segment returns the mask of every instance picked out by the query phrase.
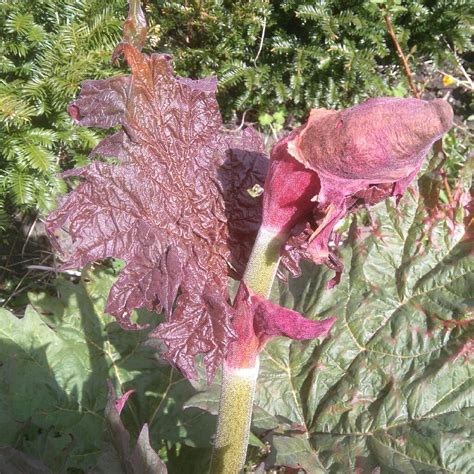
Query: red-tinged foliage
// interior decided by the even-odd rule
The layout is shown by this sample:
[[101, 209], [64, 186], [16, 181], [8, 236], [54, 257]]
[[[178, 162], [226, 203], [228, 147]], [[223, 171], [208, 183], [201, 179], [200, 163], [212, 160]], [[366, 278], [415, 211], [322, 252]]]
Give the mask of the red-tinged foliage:
[[[135, 390], [130, 390], [125, 393], [121, 397], [117, 398], [112, 383], [108, 380], [109, 390], [108, 399], [105, 411], [105, 417], [108, 435], [117, 459], [119, 461], [123, 471], [128, 474], [140, 474], [144, 473], [167, 474], [167, 470], [165, 465], [150, 444], [149, 435], [149, 429], [147, 424], [143, 425], [136, 441], [132, 447], [130, 441], [130, 434], [122, 422], [120, 415], [129, 397]], [[109, 461], [105, 460], [104, 464]]]
[[[136, 391], [132, 389], [130, 390], [129, 390], [120, 397], [119, 398], [115, 400], [114, 404], [115, 406], [115, 410], [117, 411], [118, 415], [120, 415], [128, 399], [128, 398]], [[113, 391], [113, 390], [109, 383], [109, 391]]]
[[282, 336], [297, 340], [304, 340], [327, 336], [337, 318], [333, 317], [322, 320], [309, 320], [297, 312], [275, 304], [263, 297], [254, 293], [241, 281], [234, 305], [235, 312], [234, 327], [239, 339], [231, 343], [229, 353], [226, 362], [229, 367], [253, 367], [258, 354], [272, 337]]
[[69, 113], [75, 122], [81, 126], [107, 128], [122, 124], [126, 107], [128, 91], [130, 84], [130, 76], [120, 76], [105, 80], [86, 80], [82, 85], [80, 97], [68, 107]]
[[139, 51], [141, 51], [146, 42], [147, 32], [147, 26], [145, 16], [141, 6], [141, 0], [129, 0], [129, 13], [127, 19], [124, 23], [123, 32], [123, 38], [119, 45], [115, 49], [112, 55], [112, 62], [115, 62], [123, 52], [124, 46], [126, 44], [132, 45]]
[[300, 163], [291, 156], [288, 150], [288, 143], [297, 137], [300, 129], [297, 129], [275, 145], [272, 151], [272, 157], [278, 157], [271, 160], [263, 197], [263, 204], [265, 211], [265, 227], [283, 233], [289, 232], [297, 222], [311, 211], [314, 206], [310, 199], [319, 191], [320, 184], [318, 175]]
[[[265, 187], [263, 226], [279, 231], [289, 237], [282, 261], [293, 274], [298, 275], [300, 258], [308, 258], [318, 264], [325, 264], [336, 271], [336, 277], [330, 282], [330, 286], [336, 284], [342, 270], [341, 264], [329, 246], [335, 226], [350, 211], [361, 205], [372, 205], [390, 196], [401, 196], [420, 169], [423, 159], [434, 142], [440, 138], [452, 125], [453, 113], [448, 103], [438, 99], [430, 102], [416, 99], [378, 98], [342, 111], [319, 109], [313, 110], [307, 123], [274, 147]], [[301, 185], [281, 186], [279, 176], [286, 174], [292, 160], [294, 166], [300, 165], [304, 170], [297, 170], [300, 175], [304, 172], [313, 174], [312, 182], [307, 173]], [[296, 174], [287, 178], [287, 182], [300, 181]]]
[[96, 260], [112, 257], [123, 259], [127, 264], [110, 292], [106, 308], [125, 329], [141, 329], [129, 319], [133, 309], [143, 307], [159, 312], [164, 307], [167, 320], [151, 334], [165, 341], [168, 347], [165, 357], [188, 376], [193, 376], [193, 358], [203, 353], [209, 377], [213, 375], [234, 335], [231, 323], [233, 311], [228, 301], [226, 289], [228, 272], [238, 273], [245, 264], [260, 221], [259, 200], [248, 196], [247, 189], [264, 180], [267, 163], [261, 142], [256, 133], [249, 129], [237, 136], [224, 133], [215, 96], [216, 79], [195, 80], [175, 78], [167, 55], [146, 56], [125, 42], [121, 47], [133, 75], [98, 81], [86, 81], [80, 96], [68, 109], [78, 125], [109, 127], [120, 124], [121, 130], [104, 140], [91, 154], [119, 158], [119, 164], [96, 161], [81, 169], [68, 171], [65, 176], [82, 177], [82, 182], [47, 219], [46, 227], [57, 248], [64, 254], [64, 268], [78, 268]]

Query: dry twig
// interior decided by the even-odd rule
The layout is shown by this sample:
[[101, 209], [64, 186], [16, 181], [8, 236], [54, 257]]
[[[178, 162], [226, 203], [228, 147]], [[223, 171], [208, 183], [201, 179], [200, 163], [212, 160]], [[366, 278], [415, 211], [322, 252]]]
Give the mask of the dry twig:
[[414, 82], [412, 73], [407, 60], [401, 48], [394, 31], [392, 25], [389, 15], [385, 13], [384, 17], [388, 32], [396, 49], [398, 55], [402, 63], [403, 69], [411, 90], [413, 94], [416, 98], [420, 98], [420, 94]]

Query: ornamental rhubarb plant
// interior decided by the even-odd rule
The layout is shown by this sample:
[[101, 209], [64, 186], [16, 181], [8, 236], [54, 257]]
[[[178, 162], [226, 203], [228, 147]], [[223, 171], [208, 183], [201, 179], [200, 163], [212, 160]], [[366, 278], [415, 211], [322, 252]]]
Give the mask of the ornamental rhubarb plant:
[[[146, 24], [138, 1], [131, 1], [123, 39], [112, 55], [116, 61], [122, 54], [131, 70], [131, 75], [84, 82], [79, 96], [68, 109], [77, 125], [117, 129], [91, 152], [92, 164], [62, 173], [65, 178], [77, 177], [81, 181], [46, 220], [46, 229], [63, 259], [63, 269], [78, 268], [109, 257], [125, 260], [125, 266], [109, 293], [106, 309], [126, 331], [145, 328], [133, 320], [133, 310], [144, 307], [166, 318], [150, 333], [151, 343], [161, 349], [161, 356], [190, 379], [196, 375], [196, 357], [202, 358], [209, 382], [222, 366], [222, 390], [211, 472], [236, 473], [244, 467], [260, 354], [268, 340], [281, 335], [297, 341], [328, 336], [337, 316], [311, 321], [297, 312], [270, 302], [269, 295], [281, 262], [296, 277], [302, 257], [337, 271], [329, 286], [337, 284], [343, 268], [334, 250], [335, 227], [347, 214], [360, 207], [370, 206], [388, 197], [402, 195], [419, 170], [430, 146], [452, 126], [452, 110], [446, 102], [387, 98], [373, 99], [344, 111], [312, 110], [308, 122], [275, 145], [268, 161], [261, 139], [251, 128], [234, 132], [224, 131], [215, 94], [216, 78], [196, 80], [174, 76], [170, 56], [140, 53], [146, 37]], [[233, 302], [227, 291], [229, 276], [241, 281]], [[264, 185], [263, 197], [253, 197], [248, 191], [257, 185]]]

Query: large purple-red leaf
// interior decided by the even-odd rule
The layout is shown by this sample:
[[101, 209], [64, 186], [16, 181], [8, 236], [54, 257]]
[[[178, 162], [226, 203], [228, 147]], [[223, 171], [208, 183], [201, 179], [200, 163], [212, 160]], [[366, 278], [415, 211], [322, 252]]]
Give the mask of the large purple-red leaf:
[[143, 307], [157, 311], [165, 308], [167, 320], [152, 333], [163, 340], [169, 349], [164, 356], [189, 376], [193, 374], [193, 358], [203, 353], [210, 378], [226, 353], [228, 344], [234, 337], [231, 321], [232, 309], [229, 305], [226, 290], [228, 272], [239, 273], [246, 261], [261, 218], [259, 200], [250, 197], [246, 189], [263, 182], [267, 164], [259, 137], [251, 129], [234, 136], [224, 133], [215, 95], [216, 79], [195, 80], [174, 77], [168, 55], [143, 55], [130, 44], [124, 43], [121, 48], [132, 71], [132, 76], [87, 82], [80, 96], [70, 107], [71, 114], [78, 124], [106, 127], [121, 125], [121, 130], [104, 140], [91, 154], [119, 158], [119, 165], [98, 161], [80, 169], [68, 171], [65, 176], [78, 176], [83, 180], [47, 220], [46, 227], [56, 246], [64, 254], [64, 268], [81, 267], [92, 261], [112, 257], [123, 259], [127, 264], [109, 294], [107, 309], [125, 329], [140, 329], [130, 319], [132, 309]]
[[261, 223], [261, 206], [262, 196], [254, 197], [248, 192], [257, 184], [263, 186], [267, 172], [269, 160], [265, 152], [263, 143], [259, 135], [251, 128], [246, 128], [242, 134], [241, 139], [238, 135], [235, 139], [235, 144], [231, 146], [226, 160], [218, 171], [219, 179], [222, 185], [225, 204], [225, 210], [229, 232], [228, 245], [231, 253], [230, 258], [230, 264], [238, 275], [243, 274], [252, 245]]
[[[235, 339], [235, 333], [232, 327], [231, 322], [234, 315], [234, 310], [222, 297], [217, 285], [204, 281], [201, 276], [201, 281], [190, 279], [186, 288], [182, 288], [182, 293], [177, 303], [172, 319], [159, 325], [151, 335], [160, 339], [167, 345], [168, 349], [164, 356], [181, 370], [186, 377], [193, 378], [195, 374], [193, 361], [196, 355], [204, 353], [204, 361], [207, 369], [209, 382], [227, 352], [229, 342]], [[201, 297], [197, 300], [196, 293], [201, 293]], [[226, 341], [225, 345], [221, 341]]]

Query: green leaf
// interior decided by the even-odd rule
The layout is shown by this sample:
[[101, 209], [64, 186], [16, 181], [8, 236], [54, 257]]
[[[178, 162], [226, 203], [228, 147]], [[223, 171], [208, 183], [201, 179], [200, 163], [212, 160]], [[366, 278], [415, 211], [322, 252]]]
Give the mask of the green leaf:
[[278, 111], [273, 114], [273, 118], [276, 123], [281, 126], [283, 126], [285, 122], [286, 118], [285, 117], [285, 113], [282, 111]]
[[31, 167], [40, 171], [47, 172], [53, 162], [54, 156], [51, 152], [40, 146], [32, 144], [26, 144], [22, 150], [26, 157]]
[[267, 126], [273, 123], [274, 117], [267, 113], [266, 113], [259, 115], [258, 119], [261, 126]]
[[303, 467], [308, 473], [315, 474], [323, 474], [325, 471], [317, 455], [312, 449], [308, 437], [305, 433], [294, 432], [290, 430], [291, 436], [280, 435], [273, 432], [267, 436], [267, 440], [271, 443], [272, 447], [271, 453], [266, 460], [267, 465], [276, 466], [294, 467], [296, 468]]
[[342, 253], [346, 267], [341, 283], [332, 291], [325, 288], [331, 272], [319, 267], [306, 265], [304, 276], [290, 281], [289, 288], [282, 285], [275, 289], [274, 299], [313, 318], [334, 315], [339, 319], [325, 341], [295, 342], [276, 340], [269, 344], [262, 355], [256, 403], [270, 414], [286, 420], [287, 426], [281, 425], [268, 435], [273, 447], [266, 465], [301, 466], [309, 472], [372, 472], [375, 468], [385, 472], [469, 472], [473, 456], [472, 441], [474, 393], [472, 389], [472, 328], [473, 260], [469, 256], [471, 244], [465, 237], [465, 229], [459, 217], [466, 195], [460, 195], [456, 210], [439, 202], [438, 197], [441, 182], [434, 172], [421, 176], [418, 186], [411, 187], [397, 207], [391, 199], [370, 209], [370, 217], [361, 214], [354, 217]]
[[[107, 379], [112, 379], [116, 390], [122, 393], [130, 389], [137, 390], [122, 412], [122, 420], [132, 438], [136, 440], [144, 424], [149, 423], [151, 440], [155, 450], [165, 445], [167, 439], [195, 445], [203, 423], [210, 415], [197, 409], [189, 415], [183, 411], [183, 402], [197, 392], [189, 383], [167, 365], [157, 362], [152, 348], [144, 345], [146, 331], [124, 331], [116, 324], [115, 319], [103, 313], [105, 299], [115, 278], [114, 270], [98, 267], [91, 271], [84, 271], [81, 282], [77, 283], [60, 278], [56, 285], [57, 297], [44, 294], [31, 294], [30, 299], [32, 304], [21, 319], [6, 310], [0, 310], [0, 444], [14, 447], [27, 455], [39, 459], [54, 472], [63, 472], [67, 469], [93, 469], [102, 451], [109, 448], [102, 441], [105, 424], [104, 412], [107, 400]], [[141, 311], [137, 316], [141, 322], [157, 323], [158, 316]], [[192, 432], [188, 432], [188, 424], [194, 420], [195, 424]], [[204, 430], [208, 447], [211, 434]]]
[[32, 178], [28, 173], [23, 170], [18, 169], [14, 169], [9, 177], [9, 180], [11, 184], [11, 190], [13, 194], [14, 198], [16, 204], [20, 205], [24, 205], [33, 202], [33, 188], [34, 186]]
[[398, 85], [391, 90], [391, 95], [395, 96], [396, 97], [407, 97], [409, 94], [408, 90], [404, 82], [399, 82]]

